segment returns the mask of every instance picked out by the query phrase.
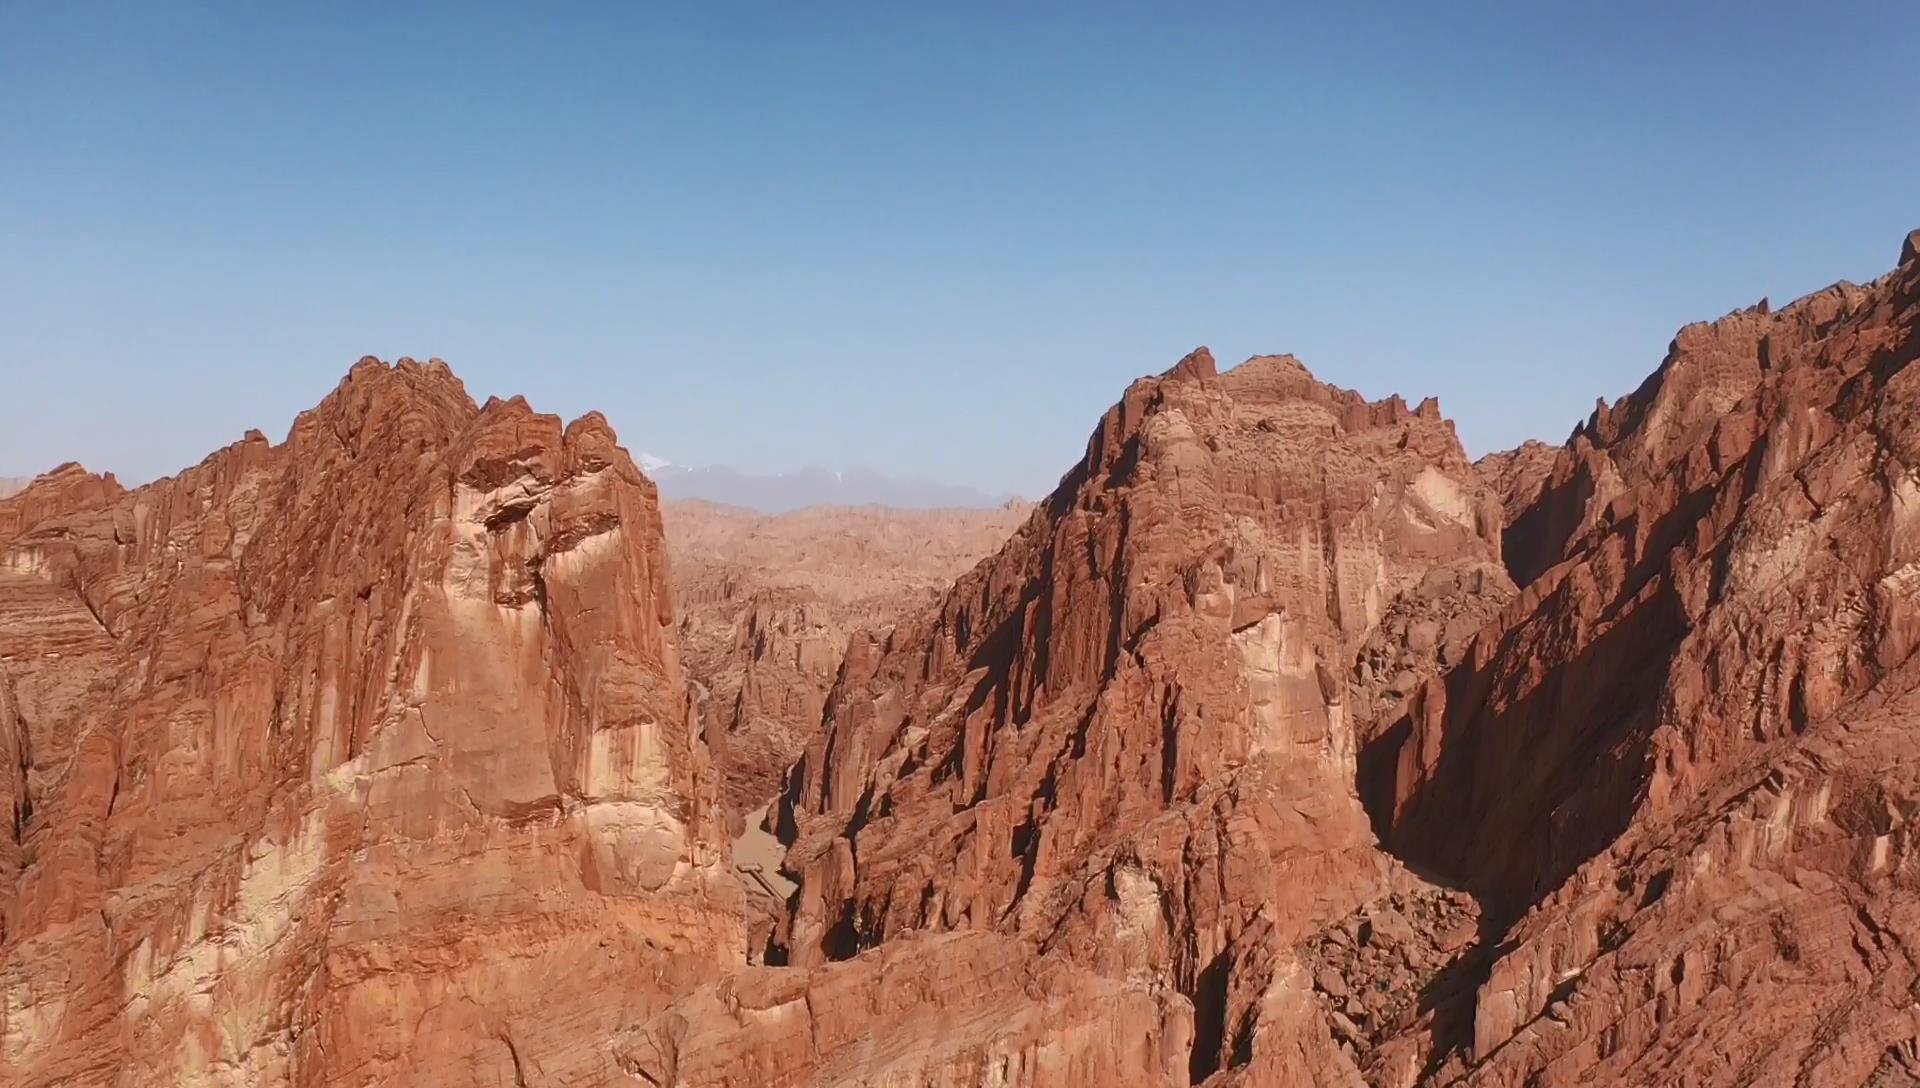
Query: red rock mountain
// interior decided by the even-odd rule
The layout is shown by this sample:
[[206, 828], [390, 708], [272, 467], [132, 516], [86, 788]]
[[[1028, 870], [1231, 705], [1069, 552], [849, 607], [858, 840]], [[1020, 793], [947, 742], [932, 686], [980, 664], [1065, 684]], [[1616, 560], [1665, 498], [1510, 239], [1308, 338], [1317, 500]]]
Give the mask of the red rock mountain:
[[[1140, 1083], [1186, 1083], [1236, 1069], [1262, 1083], [1304, 1083], [1339, 1061], [1338, 1044], [1316, 1002], [1299, 946], [1362, 911], [1438, 913], [1456, 944], [1463, 908], [1379, 851], [1353, 788], [1358, 716], [1378, 695], [1371, 684], [1349, 684], [1357, 654], [1390, 614], [1421, 615], [1432, 637], [1398, 669], [1417, 674], [1438, 661], [1441, 630], [1462, 639], [1474, 629], [1436, 621], [1513, 592], [1499, 563], [1500, 514], [1434, 403], [1374, 402], [1318, 383], [1291, 357], [1258, 358], [1222, 375], [1203, 348], [1161, 377], [1137, 383], [1101, 422], [1082, 462], [1001, 553], [960, 580], [934, 613], [850, 649], [823, 733], [796, 768], [787, 801], [788, 868], [801, 882], [787, 945], [794, 965], [842, 960], [910, 933], [983, 930], [1000, 936], [1036, 970], [1071, 971], [1087, 985], [1126, 986], [1154, 1011], [1137, 1030], [1179, 1058]], [[1035, 1071], [1019, 1083], [1051, 1083]]]
[[1685, 328], [1642, 389], [1597, 411], [1569, 440], [1469, 462], [1436, 405], [1364, 400], [1274, 356], [1219, 373], [1204, 349], [1125, 392], [1052, 497], [933, 602], [852, 637], [775, 814], [795, 892], [768, 932], [747, 922], [716, 771], [685, 675], [654, 491], [595, 415], [565, 427], [513, 400], [476, 407], [443, 366], [364, 362], [277, 447], [253, 436], [180, 476], [130, 492], [71, 467], [0, 503], [0, 761], [15, 819], [0, 845], [0, 1080], [8, 1084], [902, 1086], [1902, 1085], [1920, 1083], [1920, 913], [1911, 825], [1920, 812], [1920, 377], [1920, 232], [1887, 278]]
[[0, 800], [14, 815], [1, 829], [0, 1081], [10, 1085], [618, 1083], [623, 1074], [603, 1039], [661, 998], [740, 962], [744, 939], [713, 776], [694, 728], [678, 658], [655, 493], [597, 414], [565, 426], [515, 400], [476, 406], [444, 364], [365, 360], [277, 446], [254, 433], [182, 474], [130, 492], [69, 467], [0, 503], [0, 766]]
[[1660, 369], [1635, 393], [1599, 410], [1575, 433], [1506, 534], [1509, 564], [1532, 581], [1476, 639], [1462, 665], [1425, 686], [1362, 757], [1362, 779], [1385, 844], [1424, 870], [1473, 891], [1494, 919], [1438, 1074], [1478, 1084], [1727, 1084], [1888, 1085], [1920, 1083], [1920, 908], [1911, 829], [1920, 798], [1920, 367], [1920, 232], [1914, 233], [1895, 272], [1865, 287], [1841, 283], [1774, 312], [1767, 304], [1680, 332]]

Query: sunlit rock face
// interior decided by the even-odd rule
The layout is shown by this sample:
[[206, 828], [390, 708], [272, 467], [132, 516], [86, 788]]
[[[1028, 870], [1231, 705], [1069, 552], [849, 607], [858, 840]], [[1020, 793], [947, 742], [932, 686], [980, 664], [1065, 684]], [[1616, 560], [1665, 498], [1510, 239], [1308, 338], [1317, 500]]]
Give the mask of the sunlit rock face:
[[[1407, 602], [1466, 585], [1497, 603], [1513, 591], [1499, 562], [1500, 511], [1434, 403], [1371, 402], [1318, 382], [1292, 357], [1260, 357], [1222, 374], [1203, 348], [1164, 375], [1136, 383], [1098, 425], [1083, 460], [998, 554], [961, 578], [935, 611], [851, 646], [827, 710], [827, 728], [795, 766], [781, 819], [799, 889], [786, 947], [792, 963], [854, 970], [911, 933], [987, 931], [1053, 970], [1146, 988], [1180, 1011], [1179, 1024], [1146, 1035], [1186, 1037], [1186, 1058], [1137, 1082], [1183, 1084], [1215, 1074], [1283, 1078], [1259, 1083], [1357, 1083], [1358, 1069], [1333, 1036], [1299, 945], [1367, 904], [1425, 886], [1378, 849], [1353, 787], [1361, 708], [1388, 699], [1373, 673], [1355, 673], [1360, 651]], [[1408, 660], [1408, 689], [1436, 665]]]
[[0, 1083], [11, 1085], [644, 1085], [695, 1088], [1238, 1086], [1906, 1085], [1920, 1082], [1920, 882], [1912, 829], [1920, 807], [1920, 242], [1888, 277], [1686, 328], [1642, 389], [1598, 411], [1559, 449], [1536, 444], [1470, 464], [1437, 408], [1332, 389], [1283, 356], [1219, 372], [1205, 350], [1126, 390], [1055, 493], [948, 589], [827, 651], [795, 651], [807, 684], [834, 677], [772, 815], [795, 892], [745, 901], [729, 851], [732, 816], [683, 665], [655, 494], [597, 415], [565, 427], [516, 400], [476, 406], [442, 365], [365, 361], [278, 446], [254, 434], [178, 477], [135, 490], [67, 465], [0, 503], [0, 811]]
[[1460, 665], [1424, 686], [1361, 758], [1362, 787], [1386, 844], [1422, 870], [1475, 892], [1492, 924], [1481, 963], [1465, 976], [1450, 1048], [1426, 1076], [1486, 1085], [1665, 1084], [1912, 1084], [1920, 1067], [1919, 979], [1910, 952], [1920, 940], [1911, 822], [1920, 809], [1920, 664], [1920, 331], [1920, 232], [1893, 273], [1865, 286], [1840, 283], [1776, 311], [1766, 304], [1681, 330], [1661, 367], [1635, 393], [1598, 410], [1551, 459], [1525, 450], [1496, 468], [1508, 491], [1507, 561], [1525, 589], [1478, 634]]
[[131, 492], [73, 469], [55, 473], [0, 504], [0, 800], [15, 817], [1, 828], [0, 1081], [10, 1084], [450, 1084], [615, 1083], [621, 1074], [606, 1042], [623, 1023], [738, 962], [745, 944], [710, 772], [694, 731], [677, 652], [655, 492], [596, 414], [566, 426], [517, 399], [476, 406], [446, 366], [365, 360], [277, 446], [255, 433], [180, 475]]

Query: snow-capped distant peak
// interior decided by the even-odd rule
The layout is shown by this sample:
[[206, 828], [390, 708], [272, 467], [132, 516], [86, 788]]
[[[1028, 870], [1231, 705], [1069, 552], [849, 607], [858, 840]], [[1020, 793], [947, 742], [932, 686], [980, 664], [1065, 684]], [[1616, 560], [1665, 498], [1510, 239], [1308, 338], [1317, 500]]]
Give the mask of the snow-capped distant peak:
[[652, 473], [671, 466], [672, 462], [665, 458], [643, 451], [638, 451], [635, 455], [636, 461], [645, 472]]

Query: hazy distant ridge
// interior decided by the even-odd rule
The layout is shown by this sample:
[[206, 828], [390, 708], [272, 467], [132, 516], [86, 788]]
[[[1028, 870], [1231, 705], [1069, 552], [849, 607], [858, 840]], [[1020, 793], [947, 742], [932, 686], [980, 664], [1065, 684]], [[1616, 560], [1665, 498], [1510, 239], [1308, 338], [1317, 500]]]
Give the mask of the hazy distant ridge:
[[888, 476], [868, 469], [851, 469], [840, 473], [814, 467], [780, 474], [753, 474], [726, 467], [692, 467], [664, 465], [649, 470], [664, 497], [671, 499], [700, 499], [750, 508], [769, 513], [779, 513], [814, 505], [880, 505], [900, 508], [995, 507], [1015, 497], [1005, 493], [990, 493], [969, 487], [916, 478]]

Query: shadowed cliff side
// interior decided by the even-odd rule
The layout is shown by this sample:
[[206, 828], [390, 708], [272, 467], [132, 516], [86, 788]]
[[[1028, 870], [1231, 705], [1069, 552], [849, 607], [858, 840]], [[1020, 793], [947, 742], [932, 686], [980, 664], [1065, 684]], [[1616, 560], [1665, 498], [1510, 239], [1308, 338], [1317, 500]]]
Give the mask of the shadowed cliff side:
[[1914, 1034], [1912, 941], [1920, 938], [1905, 823], [1920, 807], [1920, 753], [1910, 739], [1920, 628], [1920, 378], [1920, 264], [1915, 235], [1895, 272], [1864, 287], [1841, 283], [1774, 312], [1767, 304], [1680, 332], [1660, 369], [1635, 393], [1597, 411], [1556, 456], [1507, 533], [1508, 565], [1528, 583], [1450, 672], [1429, 682], [1360, 757], [1360, 786], [1383, 842], [1408, 862], [1477, 893], [1492, 925], [1465, 1037], [1432, 1076], [1481, 1083], [1863, 1083]]

